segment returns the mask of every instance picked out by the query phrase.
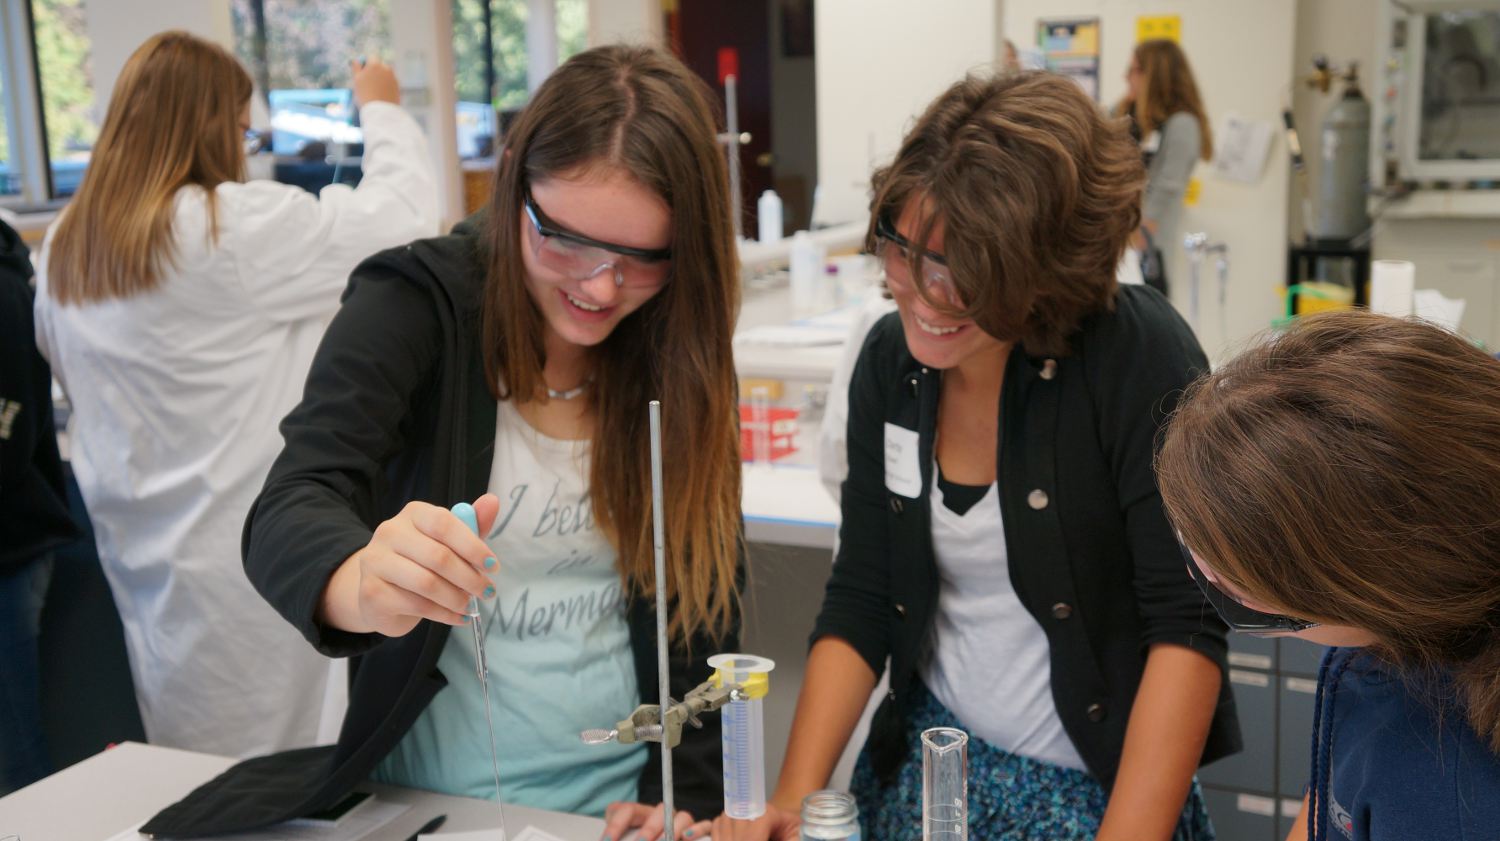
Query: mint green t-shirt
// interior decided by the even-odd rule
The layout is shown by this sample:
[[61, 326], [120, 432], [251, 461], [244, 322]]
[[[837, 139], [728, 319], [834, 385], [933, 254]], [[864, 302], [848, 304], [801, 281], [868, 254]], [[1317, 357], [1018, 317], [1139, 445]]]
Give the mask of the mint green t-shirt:
[[[637, 782], [647, 756], [644, 745], [583, 745], [581, 730], [612, 726], [640, 704], [615, 550], [595, 526], [587, 490], [589, 443], [546, 438], [527, 424], [509, 401], [500, 401], [489, 490], [501, 499], [501, 512], [486, 539], [500, 564], [492, 577], [498, 596], [481, 604], [502, 801], [533, 807], [601, 817], [610, 801], [637, 799]], [[437, 666], [448, 681], [373, 775], [377, 781], [452, 794], [494, 799], [494, 785], [482, 688], [476, 673], [472, 630], [458, 626], [451, 631]]]

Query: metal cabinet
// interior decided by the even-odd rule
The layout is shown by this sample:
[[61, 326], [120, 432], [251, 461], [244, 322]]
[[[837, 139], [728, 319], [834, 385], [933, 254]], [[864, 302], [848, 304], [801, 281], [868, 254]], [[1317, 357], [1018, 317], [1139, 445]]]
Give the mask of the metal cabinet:
[[1234, 693], [1245, 744], [1242, 752], [1201, 769], [1199, 775], [1219, 839], [1229, 841], [1254, 839], [1284, 841], [1298, 813], [1308, 779], [1317, 677], [1326, 648], [1294, 638], [1269, 639], [1233, 633], [1229, 634], [1230, 684]]
[[1282, 638], [1276, 641], [1279, 645], [1279, 671], [1283, 674], [1290, 674], [1316, 678], [1328, 647], [1293, 638]]
[[1244, 748], [1241, 752], [1212, 763], [1199, 771], [1199, 779], [1203, 784], [1231, 790], [1270, 795], [1275, 792], [1276, 755], [1277, 741], [1267, 736], [1276, 732], [1276, 685], [1272, 674], [1265, 672], [1231, 668], [1229, 675], [1244, 739]]
[[1277, 790], [1282, 796], [1301, 798], [1308, 782], [1311, 760], [1311, 733], [1315, 710], [1316, 680], [1297, 676], [1281, 676], [1279, 691], [1280, 721], [1277, 730], [1278, 753]]
[[1252, 636], [1247, 634], [1231, 633], [1228, 637], [1228, 662], [1232, 668], [1260, 670], [1270, 672], [1277, 670], [1278, 644], [1276, 639]]
[[1205, 787], [1204, 792], [1205, 801], [1214, 824], [1218, 841], [1278, 841], [1276, 812], [1277, 806], [1275, 798], [1247, 793], [1222, 790]]

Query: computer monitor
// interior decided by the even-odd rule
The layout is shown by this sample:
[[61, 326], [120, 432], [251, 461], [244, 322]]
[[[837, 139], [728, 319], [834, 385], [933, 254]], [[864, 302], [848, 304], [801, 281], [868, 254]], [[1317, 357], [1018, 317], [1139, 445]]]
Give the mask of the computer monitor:
[[357, 123], [357, 112], [350, 89], [279, 89], [268, 92], [272, 132], [272, 151], [279, 156], [301, 156], [310, 144], [321, 143], [329, 153], [336, 144], [348, 145], [363, 144], [363, 134]]

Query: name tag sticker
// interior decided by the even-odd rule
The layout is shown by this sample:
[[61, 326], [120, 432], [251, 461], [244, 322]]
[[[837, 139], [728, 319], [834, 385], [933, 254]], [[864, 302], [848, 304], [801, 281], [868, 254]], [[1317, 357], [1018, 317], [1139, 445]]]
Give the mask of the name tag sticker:
[[884, 428], [885, 458], [885, 481], [887, 489], [902, 496], [915, 499], [921, 494], [921, 480], [918, 455], [919, 443], [918, 432], [887, 422]]

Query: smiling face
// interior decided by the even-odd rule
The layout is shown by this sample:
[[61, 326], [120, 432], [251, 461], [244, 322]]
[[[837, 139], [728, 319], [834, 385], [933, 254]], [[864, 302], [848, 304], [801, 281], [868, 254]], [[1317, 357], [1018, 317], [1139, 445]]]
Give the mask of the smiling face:
[[[914, 357], [924, 365], [938, 369], [956, 368], [966, 361], [1000, 353], [1007, 345], [980, 329], [972, 319], [954, 317], [931, 306], [918, 293], [905, 249], [892, 242], [883, 246], [884, 266], [890, 292], [898, 307], [907, 343]], [[929, 296], [938, 302], [949, 301], [955, 309], [962, 306], [951, 283], [944, 281], [948, 269], [923, 263], [922, 271], [930, 288]], [[919, 227], [915, 202], [909, 202], [894, 223], [897, 234], [909, 243]], [[943, 255], [943, 223], [938, 220], [925, 247], [929, 253]]]
[[[527, 292], [544, 317], [548, 339], [590, 348], [604, 341], [619, 323], [661, 291], [665, 282], [662, 274], [625, 257], [582, 280], [544, 264], [537, 251], [543, 240], [525, 212], [520, 214], [522, 256]], [[668, 249], [672, 231], [671, 211], [662, 198], [624, 172], [615, 168], [600, 168], [537, 180], [529, 186], [534, 204], [557, 229], [599, 242], [645, 250]]]

